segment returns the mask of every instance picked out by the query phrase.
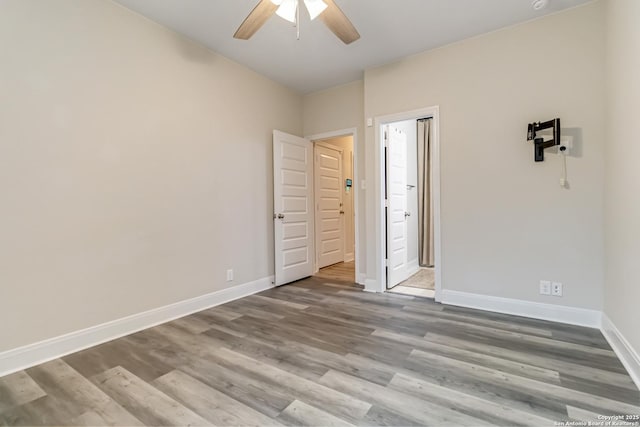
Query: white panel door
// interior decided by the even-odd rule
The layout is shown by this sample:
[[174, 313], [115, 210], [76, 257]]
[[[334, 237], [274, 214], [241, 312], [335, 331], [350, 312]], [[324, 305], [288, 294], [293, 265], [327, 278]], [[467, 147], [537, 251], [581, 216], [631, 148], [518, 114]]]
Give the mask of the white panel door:
[[314, 271], [314, 244], [313, 233], [314, 225], [313, 192], [312, 186], [313, 178], [313, 145], [309, 140], [274, 130], [273, 135], [274, 175], [274, 231], [275, 253], [275, 285], [277, 286], [301, 279], [312, 275]]
[[388, 202], [387, 211], [387, 257], [388, 261], [387, 278], [387, 288], [391, 288], [408, 278], [409, 274], [407, 258], [408, 254], [407, 247], [407, 134], [391, 126], [385, 126], [385, 136], [387, 144], [387, 198]]
[[342, 152], [335, 148], [315, 143], [315, 161], [314, 174], [316, 201], [316, 233], [318, 268], [323, 267], [344, 261], [344, 212], [342, 198]]

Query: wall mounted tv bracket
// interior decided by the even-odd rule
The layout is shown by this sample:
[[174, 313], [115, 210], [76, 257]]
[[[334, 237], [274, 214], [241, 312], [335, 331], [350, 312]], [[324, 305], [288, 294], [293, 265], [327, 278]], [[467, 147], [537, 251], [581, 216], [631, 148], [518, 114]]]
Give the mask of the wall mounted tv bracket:
[[[561, 136], [560, 131], [560, 119], [556, 118], [545, 122], [532, 123], [528, 124], [527, 140], [529, 141], [534, 140], [534, 157], [536, 162], [544, 161], [544, 149], [551, 147], [555, 145], [560, 145], [560, 140]], [[535, 137], [538, 131], [546, 130], [547, 129], [552, 129], [553, 137], [552, 139], [546, 141], [541, 137]]]

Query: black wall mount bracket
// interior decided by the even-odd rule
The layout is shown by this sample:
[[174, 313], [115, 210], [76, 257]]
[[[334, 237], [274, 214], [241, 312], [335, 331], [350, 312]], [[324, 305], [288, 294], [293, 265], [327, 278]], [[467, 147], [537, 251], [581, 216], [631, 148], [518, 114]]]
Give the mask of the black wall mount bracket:
[[[527, 140], [529, 141], [533, 140], [534, 144], [534, 158], [536, 162], [540, 162], [544, 161], [544, 149], [560, 144], [561, 133], [560, 129], [560, 119], [556, 118], [545, 122], [529, 123], [528, 125]], [[552, 129], [553, 138], [545, 141], [543, 137], [536, 137], [537, 132], [547, 129]]]

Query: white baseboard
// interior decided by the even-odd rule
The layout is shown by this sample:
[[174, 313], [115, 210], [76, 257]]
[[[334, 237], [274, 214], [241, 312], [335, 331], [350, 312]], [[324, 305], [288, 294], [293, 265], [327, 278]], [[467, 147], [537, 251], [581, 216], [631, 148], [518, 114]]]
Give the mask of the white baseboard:
[[612, 348], [619, 358], [638, 388], [640, 389], [640, 356], [604, 312], [602, 315], [602, 332]]
[[95, 326], [6, 351], [0, 353], [0, 377], [84, 349], [163, 323], [212, 307], [268, 289], [273, 287], [273, 277], [266, 277], [261, 279], [175, 303], [101, 324]]
[[441, 303], [452, 305], [472, 308], [495, 312], [576, 325], [597, 328], [601, 328], [601, 312], [597, 310], [593, 310], [513, 299], [491, 296], [448, 290], [442, 290]]
[[376, 280], [374, 279], [365, 279], [364, 282], [364, 291], [369, 292], [378, 292], [378, 284]]
[[366, 274], [362, 273], [357, 276], [358, 280], [355, 282], [361, 285], [365, 285], [366, 279]]

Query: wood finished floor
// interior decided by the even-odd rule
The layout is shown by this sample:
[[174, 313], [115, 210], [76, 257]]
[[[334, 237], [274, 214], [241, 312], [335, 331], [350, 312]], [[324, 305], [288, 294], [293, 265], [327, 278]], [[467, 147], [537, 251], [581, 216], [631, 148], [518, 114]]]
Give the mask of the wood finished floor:
[[355, 282], [355, 261], [349, 262], [343, 262], [322, 268], [319, 271], [314, 277], [321, 278], [331, 280], [336, 280], [344, 282]]
[[0, 379], [0, 424], [17, 425], [350, 425], [549, 425], [566, 420], [597, 420], [598, 415], [640, 414], [640, 393], [598, 330], [439, 305], [429, 300], [398, 295], [365, 293], [357, 287], [320, 278], [312, 278], [238, 300], [22, 371]]

